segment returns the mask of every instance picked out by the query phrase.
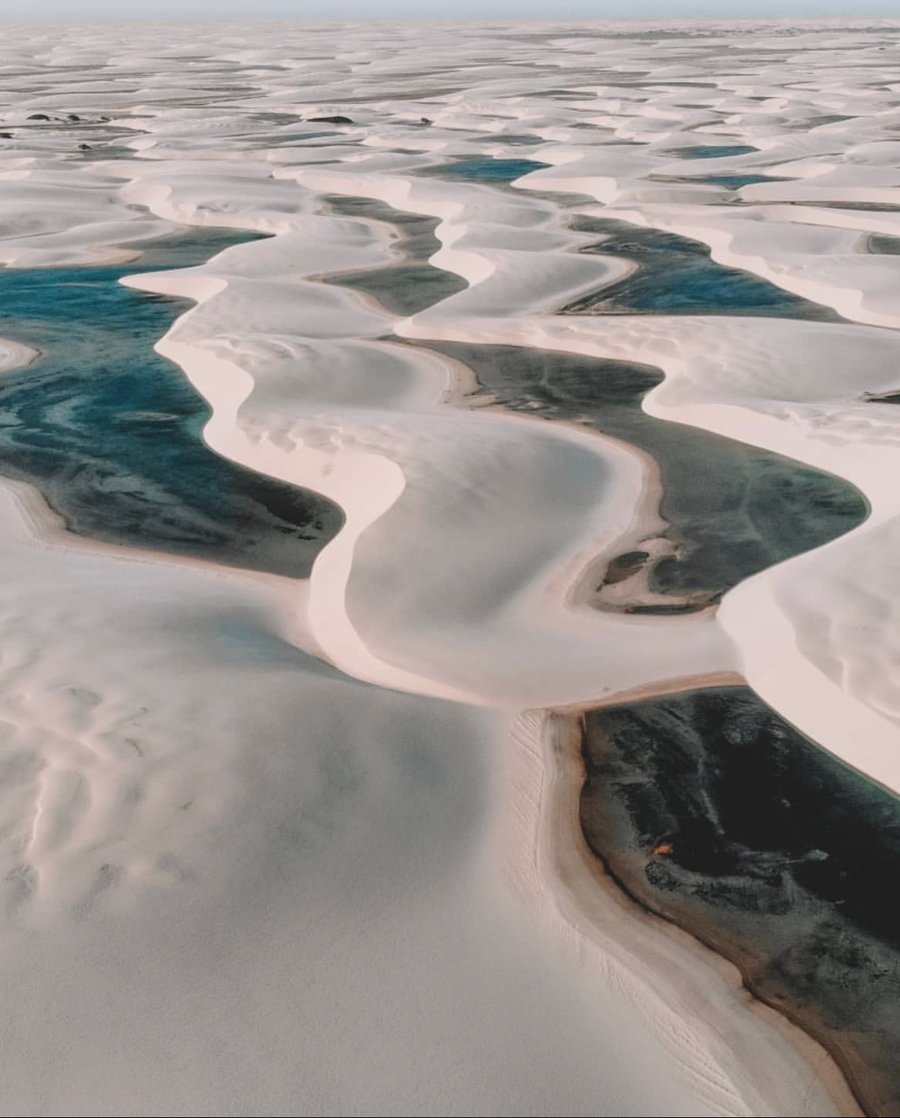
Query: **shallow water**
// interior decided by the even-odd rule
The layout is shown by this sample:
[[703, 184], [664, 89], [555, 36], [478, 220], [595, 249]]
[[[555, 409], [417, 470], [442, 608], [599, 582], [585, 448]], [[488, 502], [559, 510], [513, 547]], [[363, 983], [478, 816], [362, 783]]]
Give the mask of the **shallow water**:
[[751, 146], [736, 144], [717, 146], [713, 145], [707, 146], [689, 147], [671, 150], [666, 154], [676, 155], [682, 158], [701, 159], [726, 157], [752, 153], [759, 150]]
[[752, 991], [793, 1018], [833, 1052], [871, 1114], [896, 1115], [900, 1110], [900, 1076], [894, 1055], [900, 1039], [900, 918], [893, 887], [900, 872], [900, 800], [827, 754], [783, 720], [747, 687], [703, 690], [594, 711], [586, 715], [583, 747], [587, 776], [581, 799], [581, 822], [588, 845], [637, 901], [678, 923], [737, 963]]
[[426, 263], [427, 258], [440, 250], [441, 243], [434, 234], [439, 219], [396, 210], [384, 203], [372, 199], [335, 195], [324, 198], [331, 212], [350, 217], [361, 217], [391, 224], [398, 233], [397, 249], [400, 254], [396, 266], [348, 272], [325, 278], [324, 282], [358, 290], [378, 300], [388, 312], [406, 317], [420, 312], [467, 287], [467, 282], [456, 274]]
[[0, 336], [8, 336], [42, 351], [35, 363], [0, 379], [0, 473], [34, 484], [73, 532], [97, 539], [208, 559], [218, 563], [298, 577], [307, 576], [315, 556], [340, 527], [343, 518], [337, 506], [317, 495], [273, 480], [221, 458], [203, 443], [201, 432], [210, 410], [177, 367], [154, 352], [153, 345], [191, 304], [185, 300], [142, 293], [118, 284], [119, 277], [137, 272], [202, 263], [227, 246], [254, 238], [234, 231], [203, 229], [150, 246], [139, 262], [125, 267], [77, 267], [22, 270], [0, 268]]
[[477, 157], [439, 166], [424, 168], [415, 172], [416, 174], [442, 178], [454, 178], [487, 183], [508, 183], [530, 172], [545, 168], [549, 164], [529, 159], [507, 159], [487, 157]]
[[563, 314], [600, 313], [719, 314], [798, 318], [822, 321], [844, 321], [836, 312], [785, 290], [751, 273], [716, 263], [705, 244], [661, 230], [636, 226], [622, 221], [585, 217], [574, 220], [571, 227], [577, 231], [605, 236], [603, 241], [584, 250], [593, 253], [614, 255], [634, 261], [638, 268], [626, 277], [579, 298], [563, 307]]
[[662, 380], [662, 373], [653, 367], [522, 347], [426, 341], [419, 344], [458, 359], [474, 371], [482, 387], [504, 407], [549, 419], [586, 421], [591, 427], [647, 451], [658, 464], [662, 483], [661, 514], [670, 526], [666, 534], [676, 546], [676, 557], [663, 558], [651, 569], [650, 589], [664, 594], [687, 596], [696, 606], [709, 604], [743, 579], [785, 559], [829, 542], [864, 521], [868, 508], [862, 495], [846, 481], [785, 457], [699, 429], [650, 417], [640, 408], [643, 395]]

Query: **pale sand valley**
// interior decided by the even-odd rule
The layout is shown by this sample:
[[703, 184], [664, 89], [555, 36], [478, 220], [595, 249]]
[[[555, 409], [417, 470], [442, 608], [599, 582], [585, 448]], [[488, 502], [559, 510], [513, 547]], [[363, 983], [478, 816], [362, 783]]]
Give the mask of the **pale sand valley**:
[[900, 1114], [900, 605], [900, 21], [11, 25], [0, 40], [0, 776], [0, 1113], [36, 1115], [375, 1115], [890, 1116]]

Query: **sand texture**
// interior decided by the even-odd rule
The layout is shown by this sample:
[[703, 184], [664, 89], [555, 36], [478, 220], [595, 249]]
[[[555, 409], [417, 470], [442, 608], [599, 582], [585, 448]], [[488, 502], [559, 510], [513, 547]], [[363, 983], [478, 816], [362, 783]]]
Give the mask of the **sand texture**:
[[[29, 277], [105, 272], [128, 293], [114, 314], [91, 297], [69, 339], [73, 380], [39, 316], [0, 305], [0, 740], [0, 1111], [7, 1114], [856, 1115], [859, 1107], [829, 1054], [793, 1023], [749, 994], [732, 964], [620, 893], [592, 856], [579, 825], [580, 769], [572, 713], [742, 679], [781, 719], [888, 794], [900, 793], [900, 648], [896, 596], [900, 530], [900, 256], [899, 23], [862, 21], [824, 24], [262, 25], [15, 26], [0, 42], [0, 263], [11, 294]], [[95, 423], [79, 402], [107, 371], [81, 325], [137, 330], [139, 303], [156, 297], [164, 322], [118, 361], [148, 377], [175, 377], [194, 403], [129, 405]], [[121, 453], [98, 468], [118, 422], [175, 423], [228, 473], [186, 457], [180, 489]], [[74, 439], [77, 426], [83, 470], [45, 469], [46, 438]], [[234, 501], [214, 522], [218, 489]]]

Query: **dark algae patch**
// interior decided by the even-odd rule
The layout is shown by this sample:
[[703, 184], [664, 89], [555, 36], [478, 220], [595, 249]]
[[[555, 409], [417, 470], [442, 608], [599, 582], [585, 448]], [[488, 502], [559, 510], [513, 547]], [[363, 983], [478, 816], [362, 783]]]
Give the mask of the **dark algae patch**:
[[694, 240], [656, 229], [649, 229], [610, 219], [580, 218], [571, 223], [574, 230], [604, 236], [604, 240], [582, 251], [627, 258], [638, 266], [631, 274], [573, 301], [562, 309], [567, 314], [630, 313], [750, 315], [840, 322], [844, 320], [832, 310], [786, 291], [751, 273], [719, 264], [712, 260], [707, 246]]
[[[662, 372], [647, 366], [523, 347], [428, 341], [422, 345], [456, 359], [474, 370], [482, 389], [506, 408], [555, 420], [578, 420], [647, 452], [658, 464], [662, 483], [661, 516], [667, 521], [672, 553], [658, 560], [650, 571], [650, 590], [687, 599], [667, 605], [631, 606], [631, 612], [676, 612], [708, 605], [743, 579], [785, 559], [824, 544], [857, 526], [867, 515], [867, 504], [857, 489], [841, 479], [779, 455], [696, 428], [651, 417], [640, 408], [643, 395], [662, 380]], [[642, 567], [635, 552], [614, 560], [603, 581], [609, 583], [621, 581]]]
[[738, 965], [751, 992], [794, 1020], [834, 1055], [868, 1114], [883, 1116], [900, 1114], [900, 952], [900, 911], [895, 894], [900, 868], [900, 803], [896, 797], [819, 749], [744, 686], [701, 690], [588, 712], [583, 723], [583, 751], [586, 774], [580, 805], [582, 827], [588, 846], [635, 901], [683, 927]]
[[210, 410], [179, 369], [152, 348], [190, 301], [142, 293], [117, 282], [130, 273], [200, 264], [230, 245], [254, 238], [228, 231], [206, 229], [150, 246], [139, 263], [126, 266], [75, 267], [21, 270], [0, 268], [0, 333], [40, 350], [37, 361], [0, 379], [0, 473], [35, 485], [74, 533], [107, 541], [207, 559], [217, 563], [304, 578], [317, 554], [343, 523], [339, 507], [318, 495], [269, 478], [217, 456], [201, 439]]

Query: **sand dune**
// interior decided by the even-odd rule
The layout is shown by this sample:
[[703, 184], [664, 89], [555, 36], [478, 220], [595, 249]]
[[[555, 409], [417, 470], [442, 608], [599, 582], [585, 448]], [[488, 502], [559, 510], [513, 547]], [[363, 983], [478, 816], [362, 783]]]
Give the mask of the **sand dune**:
[[[844, 1114], [857, 1110], [825, 1052], [741, 991], [735, 972], [687, 937], [664, 928], [597, 881], [576, 825], [576, 772], [548, 711], [740, 672], [775, 709], [848, 763], [898, 791], [895, 597], [897, 408], [872, 399], [897, 391], [897, 256], [867, 251], [867, 236], [900, 233], [890, 207], [898, 203], [895, 23], [841, 25], [668, 26], [636, 35], [625, 25], [394, 28], [207, 25], [202, 28], [17, 29], [4, 40], [0, 154], [0, 262], [26, 268], [123, 261], [184, 226], [222, 226], [267, 234], [197, 267], [133, 275], [129, 285], [194, 302], [158, 345], [212, 406], [203, 436], [218, 454], [336, 500], [347, 521], [302, 582], [75, 540], [30, 490], [3, 482], [1, 713], [2, 970], [12, 1012], [1, 1027], [2, 1109], [23, 1113]], [[866, 494], [872, 514], [854, 533], [745, 580], [712, 612], [654, 618], [591, 610], [580, 592], [589, 571], [662, 530], [655, 465], [630, 446], [581, 427], [471, 406], [472, 372], [419, 343], [432, 339], [519, 345], [641, 363], [666, 374], [644, 403], [650, 414], [752, 443], [846, 478]], [[559, 315], [562, 306], [631, 274], [634, 261], [580, 251], [598, 239], [570, 225], [599, 214], [701, 241], [714, 258], [838, 312], [846, 323], [705, 313]], [[383, 221], [334, 213], [325, 199], [363, 197], [436, 219], [431, 264], [463, 278], [466, 287], [406, 319], [340, 282], [341, 274], [397, 266], [399, 241]], [[0, 366], [11, 370], [33, 355], [14, 341], [0, 343]]]

